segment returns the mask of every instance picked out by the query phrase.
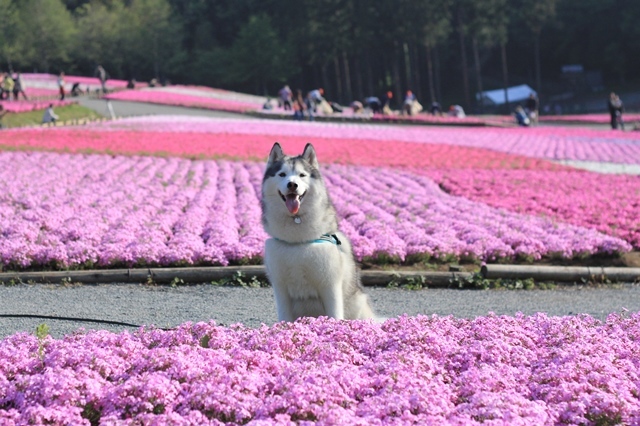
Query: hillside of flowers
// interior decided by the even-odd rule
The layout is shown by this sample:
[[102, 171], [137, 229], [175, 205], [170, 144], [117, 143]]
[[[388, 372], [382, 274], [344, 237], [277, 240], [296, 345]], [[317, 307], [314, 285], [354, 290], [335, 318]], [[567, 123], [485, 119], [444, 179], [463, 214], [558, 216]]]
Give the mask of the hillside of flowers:
[[369, 145], [375, 141], [398, 143], [405, 142], [424, 144], [439, 144], [486, 149], [514, 155], [552, 160], [571, 160], [609, 162], [625, 164], [640, 164], [640, 132], [628, 132], [593, 130], [584, 128], [554, 127], [514, 128], [476, 128], [378, 125], [373, 124], [327, 123], [237, 119], [214, 119], [201, 117], [158, 116], [135, 118], [96, 124], [91, 128], [109, 130], [132, 130], [162, 133], [169, 132], [187, 132], [192, 133], [250, 135], [254, 137], [269, 136], [273, 138], [288, 137], [301, 139], [318, 138], [333, 141], [345, 140], [349, 143], [360, 140]]
[[[22, 77], [26, 87], [25, 91], [29, 97], [33, 90], [35, 96], [36, 90], [41, 90], [43, 95], [49, 93], [55, 97], [59, 92], [58, 85], [58, 75], [42, 73], [22, 73]], [[92, 77], [69, 75], [64, 75], [64, 85], [67, 92], [70, 91], [74, 83], [79, 83], [81, 90], [86, 91], [86, 90], [95, 91], [101, 89], [100, 80], [96, 77]], [[124, 80], [112, 79], [108, 79], [106, 85], [108, 90], [124, 89], [128, 83]]]
[[[547, 257], [575, 258], [603, 254], [610, 255], [640, 248], [639, 176], [605, 175], [573, 169], [548, 160], [591, 157], [637, 164], [640, 141], [635, 134], [580, 130], [552, 132], [543, 128], [517, 133], [510, 129], [467, 129], [282, 122], [266, 120], [227, 120], [164, 116], [127, 119], [72, 128], [7, 130], [1, 134], [0, 144], [8, 150], [0, 155], [0, 186], [6, 188], [0, 195], [0, 261], [5, 268], [63, 267], [108, 267], [126, 265], [222, 265], [260, 261], [265, 237], [260, 222], [260, 185], [266, 154], [276, 139], [291, 153], [300, 152], [308, 141], [315, 145], [344, 231], [352, 238], [357, 259], [411, 263], [431, 259], [458, 259], [472, 261], [535, 260]], [[540, 148], [524, 149], [535, 137]]]
[[401, 317], [378, 324], [362, 321], [337, 321], [325, 318], [278, 324], [251, 329], [239, 325], [224, 327], [211, 323], [185, 324], [167, 332], [151, 328], [117, 334], [104, 331], [73, 334], [59, 340], [17, 333], [0, 342], [0, 424], [204, 424], [342, 424], [365, 425], [400, 424], [574, 424], [593, 425], [638, 424], [640, 420], [638, 393], [640, 362], [640, 315], [610, 315], [604, 323], [587, 316], [551, 317], [539, 314], [532, 316], [499, 317], [492, 315], [471, 320], [435, 316]]
[[146, 88], [131, 90], [121, 91], [107, 95], [107, 99], [168, 105], [209, 109], [241, 113], [260, 109], [265, 102], [266, 98], [219, 89], [197, 86], [188, 86], [174, 85], [174, 86]]
[[626, 240], [636, 248], [640, 248], [640, 177], [625, 175], [602, 175], [585, 171], [567, 170], [562, 171], [522, 170], [513, 170], [445, 169], [426, 172], [449, 193], [512, 211], [550, 218], [580, 226], [591, 228]]
[[[287, 141], [293, 149], [301, 149], [307, 141], [319, 144], [325, 162], [336, 161], [372, 165], [370, 157], [384, 156], [379, 162], [399, 167], [408, 161], [401, 158], [412, 158], [422, 150], [430, 151], [435, 146], [448, 146], [451, 150], [461, 147], [480, 150], [488, 155], [508, 154], [501, 157], [509, 164], [508, 158], [518, 159], [571, 160], [605, 162], [624, 164], [640, 164], [640, 132], [623, 132], [570, 128], [544, 128], [515, 129], [405, 126], [363, 124], [304, 122], [213, 118], [180, 116], [152, 116], [131, 118], [93, 124], [86, 127], [44, 130], [33, 129], [13, 130], [0, 139], [0, 146], [60, 150], [91, 150], [130, 153], [165, 153], [175, 155], [225, 155], [247, 158], [264, 159], [274, 140]], [[415, 163], [428, 162], [428, 159], [418, 159]], [[464, 158], [449, 160], [462, 163]]]
[[[0, 185], [5, 189], [0, 196], [0, 262], [7, 267], [57, 266], [214, 265], [254, 262], [261, 260], [265, 237], [260, 221], [260, 184], [264, 170], [263, 163], [126, 156], [80, 155], [33, 152], [5, 152], [0, 155]], [[586, 227], [564, 224], [552, 219], [501, 211], [484, 204], [449, 195], [428, 178], [416, 173], [385, 168], [327, 165], [323, 173], [341, 219], [341, 227], [353, 242], [357, 259], [391, 258], [397, 261], [456, 258], [471, 260], [538, 259], [544, 256], [572, 257], [587, 254], [609, 254], [631, 250], [627, 242]]]

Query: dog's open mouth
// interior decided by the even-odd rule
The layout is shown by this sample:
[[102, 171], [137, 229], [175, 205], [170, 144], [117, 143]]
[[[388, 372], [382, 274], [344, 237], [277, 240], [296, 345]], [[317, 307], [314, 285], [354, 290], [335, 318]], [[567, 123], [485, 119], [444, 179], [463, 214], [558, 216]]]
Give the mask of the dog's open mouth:
[[286, 196], [279, 191], [279, 194], [285, 203], [287, 208], [291, 214], [297, 214], [299, 210], [302, 200], [306, 193], [306, 192], [301, 195], [294, 192], [288, 193], [287, 192]]

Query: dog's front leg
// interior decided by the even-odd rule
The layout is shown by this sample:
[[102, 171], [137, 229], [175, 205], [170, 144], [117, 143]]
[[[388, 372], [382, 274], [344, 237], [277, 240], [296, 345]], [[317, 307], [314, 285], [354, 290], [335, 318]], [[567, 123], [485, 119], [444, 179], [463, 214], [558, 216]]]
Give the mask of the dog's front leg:
[[344, 319], [344, 301], [343, 297], [342, 286], [335, 283], [329, 283], [321, 289], [320, 296], [325, 309], [325, 314], [329, 317], [337, 319]]
[[285, 288], [282, 286], [272, 282], [276, 304], [276, 308], [278, 316], [278, 321], [286, 321], [293, 322], [295, 319], [292, 312], [292, 302], [290, 296]]

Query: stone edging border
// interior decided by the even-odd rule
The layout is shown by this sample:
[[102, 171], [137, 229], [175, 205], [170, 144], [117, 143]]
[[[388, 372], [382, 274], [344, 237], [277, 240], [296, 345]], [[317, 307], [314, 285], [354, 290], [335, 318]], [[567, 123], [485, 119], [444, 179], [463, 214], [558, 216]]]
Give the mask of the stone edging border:
[[[16, 272], [0, 273], [0, 283], [80, 283], [84, 284], [133, 283], [145, 283], [170, 284], [177, 280], [186, 284], [205, 283], [232, 277], [239, 272], [248, 278], [266, 278], [264, 265], [247, 266], [163, 268], [146, 268], [68, 271]], [[533, 279], [539, 281], [569, 282], [582, 283], [595, 280], [599, 282], [607, 281], [629, 283], [640, 283], [640, 268], [612, 267], [580, 267], [517, 265], [483, 265], [480, 272], [483, 278], [492, 279]], [[365, 270], [360, 272], [364, 286], [383, 286], [394, 280], [422, 279], [426, 287], [457, 287], [454, 282], [472, 278], [473, 272], [445, 271], [399, 271]]]

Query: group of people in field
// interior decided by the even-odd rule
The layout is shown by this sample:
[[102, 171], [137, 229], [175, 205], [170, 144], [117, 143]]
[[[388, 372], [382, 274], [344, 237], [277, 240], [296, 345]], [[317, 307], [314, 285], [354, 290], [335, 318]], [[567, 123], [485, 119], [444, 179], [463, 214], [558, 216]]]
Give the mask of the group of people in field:
[[[278, 91], [278, 106], [287, 111], [293, 111], [293, 117], [297, 120], [307, 119], [312, 120], [319, 110], [325, 115], [344, 112], [344, 107], [334, 102], [326, 101], [323, 88], [312, 89], [304, 95], [301, 88], [293, 92], [287, 84]], [[352, 101], [349, 106], [355, 114], [366, 112], [374, 114], [385, 114], [390, 115], [395, 113], [391, 110], [391, 102], [393, 98], [393, 91], [388, 91], [382, 96], [369, 96], [361, 100]], [[539, 116], [539, 101], [536, 93], [531, 92], [522, 104], [517, 105], [513, 111], [516, 123], [521, 126], [526, 127], [537, 124]], [[622, 119], [624, 108], [619, 96], [611, 92], [608, 102], [608, 108], [611, 119], [611, 129], [624, 129], [624, 123]], [[413, 116], [425, 110], [411, 90], [407, 90], [401, 105], [399, 113], [406, 116]], [[433, 101], [428, 109], [433, 116], [446, 116], [460, 118], [466, 118], [465, 110], [459, 105], [452, 105], [444, 112], [439, 102]], [[272, 109], [275, 105], [269, 99], [265, 105], [265, 109]]]
[[[110, 76], [102, 65], [98, 65], [94, 72], [94, 77], [98, 78], [101, 86], [101, 90], [103, 94], [107, 94], [107, 88], [106, 83]], [[57, 80], [57, 84], [59, 95], [59, 100], [64, 100], [66, 96], [66, 85], [65, 74], [63, 71], [59, 73]], [[75, 82], [72, 86], [70, 92], [70, 96], [78, 96], [84, 93], [80, 87], [80, 82]], [[87, 92], [89, 90], [87, 87]]]
[[0, 99], [3, 100], [18, 100], [21, 94], [24, 100], [28, 100], [25, 90], [25, 84], [23, 79], [21, 73], [6, 72], [4, 73], [0, 73], [0, 90], [1, 88]]
[[[344, 112], [345, 108], [337, 103], [329, 101], [325, 98], [325, 93], [323, 88], [312, 89], [304, 95], [302, 89], [297, 89], [294, 93], [289, 86], [285, 85], [279, 90], [277, 100], [278, 106], [286, 111], [293, 111], [293, 119], [300, 120], [306, 118], [312, 121], [319, 111], [325, 115]], [[348, 105], [355, 114], [367, 111], [373, 114], [382, 114], [391, 115], [395, 114], [391, 107], [394, 92], [388, 91], [381, 96], [368, 96], [361, 101], [357, 99]], [[420, 113], [424, 109], [411, 90], [407, 90], [401, 105], [399, 113], [403, 115], [410, 116]], [[438, 102], [433, 102], [430, 112], [434, 115], [446, 115], [461, 118], [466, 116], [461, 106], [453, 104], [447, 112], [443, 113]], [[263, 108], [268, 110], [275, 107], [268, 98]]]

